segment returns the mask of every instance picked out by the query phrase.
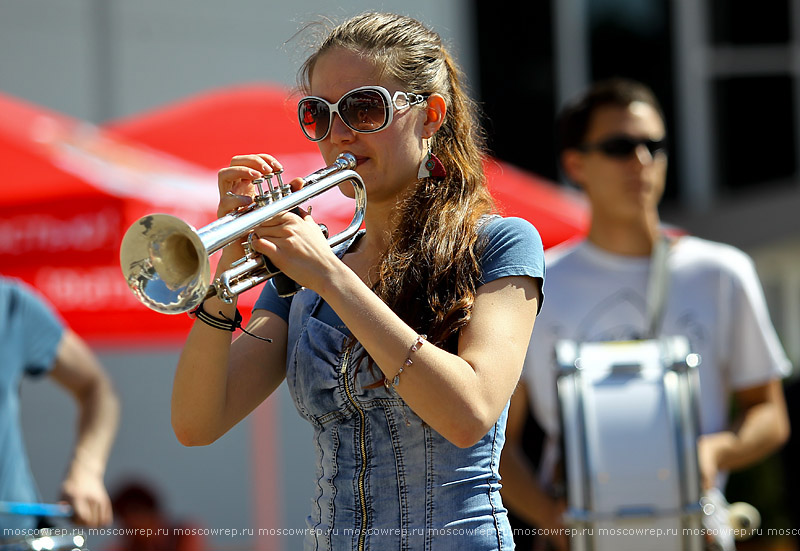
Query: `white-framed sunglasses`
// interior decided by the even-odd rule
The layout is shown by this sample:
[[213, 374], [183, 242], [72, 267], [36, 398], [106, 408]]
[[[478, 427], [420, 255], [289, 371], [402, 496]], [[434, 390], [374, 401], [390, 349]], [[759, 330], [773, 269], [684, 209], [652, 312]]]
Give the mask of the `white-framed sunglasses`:
[[380, 86], [363, 86], [347, 92], [334, 104], [320, 97], [308, 96], [301, 99], [298, 104], [298, 115], [301, 128], [308, 139], [312, 141], [321, 141], [329, 134], [334, 114], [338, 114], [343, 123], [355, 132], [364, 133], [373, 133], [384, 129], [392, 122], [394, 112], [425, 102], [429, 94], [420, 94], [397, 91], [392, 96], [388, 90]]

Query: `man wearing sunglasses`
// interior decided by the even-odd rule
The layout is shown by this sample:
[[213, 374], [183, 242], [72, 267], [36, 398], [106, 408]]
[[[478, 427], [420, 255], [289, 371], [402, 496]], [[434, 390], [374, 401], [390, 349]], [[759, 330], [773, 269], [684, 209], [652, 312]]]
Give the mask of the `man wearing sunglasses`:
[[[555, 343], [563, 338], [580, 342], [636, 340], [647, 334], [648, 288], [652, 251], [665, 237], [656, 209], [665, 187], [668, 156], [664, 120], [657, 99], [647, 87], [634, 81], [616, 79], [596, 84], [560, 114], [557, 128], [559, 157], [565, 174], [587, 194], [593, 218], [586, 239], [550, 250], [548, 261], [548, 303], [537, 320], [528, 352], [522, 384], [513, 397], [501, 467], [504, 501], [518, 517], [539, 528], [563, 528], [564, 498], [559, 474], [563, 465], [559, 443], [561, 433], [556, 383]], [[665, 277], [669, 282], [658, 334], [687, 336], [693, 351], [701, 355], [698, 459], [703, 488], [724, 487], [725, 472], [753, 464], [779, 448], [788, 438], [789, 425], [780, 381], [791, 368], [768, 317], [766, 302], [751, 259], [733, 247], [688, 236], [668, 237]], [[521, 448], [522, 429], [529, 408], [546, 435], [537, 473]], [[566, 549], [570, 543], [565, 535], [549, 536], [553, 548]], [[732, 397], [741, 414], [737, 420], [729, 419], [729, 402]]]

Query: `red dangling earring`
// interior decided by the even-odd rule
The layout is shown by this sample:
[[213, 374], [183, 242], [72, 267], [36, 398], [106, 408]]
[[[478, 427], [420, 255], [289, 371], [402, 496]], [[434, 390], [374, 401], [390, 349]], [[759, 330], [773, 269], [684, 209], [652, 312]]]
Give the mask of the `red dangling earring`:
[[418, 173], [418, 178], [422, 179], [431, 177], [437, 179], [441, 179], [446, 176], [447, 172], [440, 160], [429, 149], [424, 161], [421, 164]]

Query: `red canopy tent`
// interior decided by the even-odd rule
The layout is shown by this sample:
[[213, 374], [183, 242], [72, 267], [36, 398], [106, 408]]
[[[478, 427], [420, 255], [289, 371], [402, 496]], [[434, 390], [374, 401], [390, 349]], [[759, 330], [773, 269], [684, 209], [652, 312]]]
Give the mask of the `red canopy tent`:
[[541, 235], [545, 249], [549, 248], [576, 236], [586, 234], [589, 222], [589, 214], [587, 202], [577, 191], [561, 187], [506, 163], [490, 159], [484, 165], [490, 190], [503, 215], [520, 217], [527, 220], [537, 227]]
[[190, 324], [186, 316], [164, 316], [143, 308], [126, 287], [119, 265], [119, 244], [126, 229], [139, 217], [150, 212], [170, 213], [196, 224], [208, 220], [215, 213], [216, 193], [213, 184], [214, 174], [182, 160], [112, 135], [93, 126], [4, 95], [0, 94], [0, 164], [3, 168], [3, 183], [0, 187], [0, 274], [24, 279], [45, 295], [75, 331], [93, 342], [142, 339], [173, 341], [184, 336]]

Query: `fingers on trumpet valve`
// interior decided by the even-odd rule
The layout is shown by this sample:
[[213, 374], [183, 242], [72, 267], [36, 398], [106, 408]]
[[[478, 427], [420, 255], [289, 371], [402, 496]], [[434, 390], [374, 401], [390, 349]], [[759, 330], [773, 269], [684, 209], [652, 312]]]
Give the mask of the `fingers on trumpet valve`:
[[246, 194], [252, 182], [257, 179], [262, 178], [263, 173], [256, 169], [244, 166], [235, 166], [231, 167], [226, 167], [218, 171], [218, 186], [221, 195], [228, 191], [232, 191], [238, 194]]
[[254, 197], [259, 193], [253, 183], [264, 177], [259, 170], [246, 166], [237, 165], [221, 169], [218, 173], [218, 187], [220, 198], [217, 216], [222, 216], [247, 205], [252, 203]]
[[281, 163], [274, 157], [270, 155], [261, 153], [263, 154], [258, 154], [238, 155], [233, 157], [230, 164], [231, 167], [240, 166], [249, 167], [262, 173], [269, 173], [283, 170]]
[[253, 180], [262, 177], [263, 175], [281, 172], [283, 168], [280, 162], [272, 156], [267, 154], [251, 154], [247, 155], [237, 155], [232, 158], [229, 167], [222, 168], [219, 172], [219, 181], [221, 188], [224, 184], [233, 185], [243, 183], [249, 183]]

